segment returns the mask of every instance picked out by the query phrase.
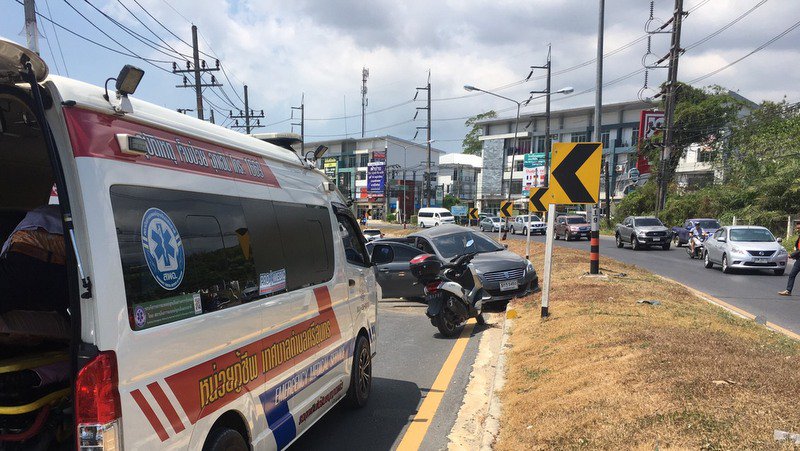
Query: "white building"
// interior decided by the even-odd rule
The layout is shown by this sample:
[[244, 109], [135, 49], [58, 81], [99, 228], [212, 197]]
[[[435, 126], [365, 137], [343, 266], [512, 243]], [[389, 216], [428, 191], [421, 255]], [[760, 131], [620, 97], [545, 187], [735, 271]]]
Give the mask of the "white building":
[[458, 198], [465, 204], [473, 207], [477, 198], [482, 164], [482, 160], [481, 156], [458, 153], [450, 153], [439, 157], [437, 186], [441, 186], [444, 195], [452, 195]]

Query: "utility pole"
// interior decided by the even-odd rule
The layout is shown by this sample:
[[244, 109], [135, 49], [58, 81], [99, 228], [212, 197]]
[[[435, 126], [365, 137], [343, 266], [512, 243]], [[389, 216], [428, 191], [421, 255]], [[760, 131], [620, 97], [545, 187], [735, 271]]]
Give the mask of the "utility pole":
[[364, 67], [362, 69], [362, 85], [361, 89], [362, 99], [362, 125], [361, 138], [365, 137], [365, 114], [366, 108], [368, 104], [367, 93], [367, 80], [369, 76], [369, 72], [368, 68]]
[[[231, 128], [244, 128], [246, 134], [250, 134], [252, 129], [255, 128], [264, 127], [260, 123], [260, 119], [265, 117], [264, 111], [260, 109], [260, 114], [249, 108], [248, 85], [244, 85], [244, 97], [245, 107], [244, 111], [240, 110], [238, 115], [234, 115], [232, 111], [229, 112], [229, 118], [236, 120]], [[244, 124], [239, 126], [238, 119], [244, 119]], [[255, 119], [255, 123], [253, 123], [253, 119]]]
[[[602, 104], [603, 55], [604, 15], [604, 0], [599, 0], [599, 10], [598, 33], [596, 68], [596, 89], [593, 134], [593, 142], [601, 142]], [[599, 274], [599, 260], [600, 256], [599, 245], [599, 218], [601, 205], [599, 199], [597, 204], [592, 206], [592, 213], [590, 239], [590, 274]]]
[[425, 187], [426, 206], [430, 208], [430, 190], [431, 168], [431, 94], [430, 71], [428, 72], [428, 81], [426, 87], [418, 87], [414, 99], [415, 100], [420, 90], [423, 90], [427, 92], [427, 100], [426, 107], [416, 107], [417, 110], [427, 110], [427, 125], [423, 127], [416, 127], [417, 131], [415, 134], [414, 139], [416, 139], [417, 134], [420, 129], [427, 129], [427, 162], [426, 177], [424, 181]]
[[215, 124], [214, 110], [212, 108], [210, 111], [210, 122], [211, 124]]
[[680, 55], [683, 51], [680, 47], [680, 40], [682, 20], [686, 14], [683, 10], [683, 0], [675, 0], [675, 4], [672, 21], [673, 28], [669, 58], [668, 76], [665, 88], [665, 129], [663, 147], [660, 158], [658, 196], [656, 200], [656, 214], [664, 208], [666, 200], [667, 185], [666, 180], [668, 173], [666, 167], [674, 150], [673, 138], [674, 132], [674, 115], [676, 100], [678, 65]]
[[291, 126], [300, 125], [301, 145], [301, 153], [300, 151], [301, 158], [305, 158], [304, 143], [304, 92], [301, 97], [301, 103], [299, 107], [291, 107], [292, 111], [292, 118], [293, 116], [294, 110], [300, 110], [300, 123], [292, 123]]
[[186, 61], [186, 69], [178, 69], [177, 64], [173, 62], [173, 68], [172, 72], [175, 74], [186, 74], [190, 73], [194, 75], [194, 84], [189, 84], [186, 75], [183, 76], [183, 85], [176, 85], [176, 87], [189, 88], [194, 88], [196, 96], [196, 110], [198, 119], [204, 120], [204, 114], [202, 92], [202, 88], [207, 87], [221, 87], [222, 83], [218, 83], [214, 75], [211, 76], [211, 83], [202, 83], [201, 74], [205, 72], [211, 72], [220, 70], [219, 60], [216, 60], [215, 67], [211, 68], [206, 66], [206, 61], [199, 58], [199, 52], [197, 32], [197, 27], [192, 24], [193, 62]]
[[27, 47], [39, 55], [39, 46], [38, 42], [39, 38], [39, 32], [37, 27], [35, 3], [35, 0], [25, 0], [24, 3], [25, 29], [27, 40]]

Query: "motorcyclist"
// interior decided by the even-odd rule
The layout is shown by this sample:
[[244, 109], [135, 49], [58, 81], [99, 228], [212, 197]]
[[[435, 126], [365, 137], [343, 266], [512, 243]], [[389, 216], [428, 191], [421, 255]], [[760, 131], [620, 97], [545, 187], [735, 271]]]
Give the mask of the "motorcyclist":
[[690, 252], [693, 257], [694, 255], [696, 247], [702, 245], [703, 239], [703, 232], [701, 227], [699, 223], [696, 223], [692, 231], [692, 236], [690, 242]]

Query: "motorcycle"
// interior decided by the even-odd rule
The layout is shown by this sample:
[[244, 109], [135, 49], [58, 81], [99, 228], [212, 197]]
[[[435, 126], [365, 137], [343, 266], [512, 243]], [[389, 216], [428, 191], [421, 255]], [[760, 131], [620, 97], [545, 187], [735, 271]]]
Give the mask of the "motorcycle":
[[[703, 254], [704, 244], [707, 239], [709, 235], [707, 233], [703, 232], [700, 239], [700, 243], [696, 244], [694, 247], [694, 253], [691, 249], [691, 246], [687, 245], [686, 250], [687, 255], [692, 259], [699, 259], [703, 258]], [[695, 238], [690, 237], [690, 241]]]
[[[485, 323], [481, 312], [482, 302], [491, 298], [484, 289], [481, 281], [471, 261], [478, 253], [470, 252], [456, 256], [448, 263], [444, 263], [436, 256], [432, 254], [421, 254], [410, 261], [410, 269], [412, 273], [424, 286], [425, 299], [428, 305], [426, 313], [432, 323], [444, 337], [454, 337], [460, 334], [469, 318], [476, 318], [477, 323], [481, 325]], [[471, 246], [473, 240], [467, 241], [467, 247]]]

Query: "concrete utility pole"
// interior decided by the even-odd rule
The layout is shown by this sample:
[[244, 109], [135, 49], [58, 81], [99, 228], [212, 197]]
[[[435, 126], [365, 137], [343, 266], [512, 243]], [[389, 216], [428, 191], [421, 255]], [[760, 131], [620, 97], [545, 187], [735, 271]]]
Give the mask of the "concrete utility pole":
[[365, 137], [365, 114], [366, 108], [368, 104], [367, 93], [367, 80], [369, 76], [369, 72], [368, 68], [364, 67], [362, 69], [362, 85], [361, 89], [362, 99], [362, 123], [361, 138]]
[[35, 0], [24, 0], [25, 31], [27, 40], [27, 47], [39, 55], [39, 46], [38, 42], [39, 38], [39, 32], [37, 27], [35, 3]]
[[[253, 110], [249, 108], [249, 103], [248, 86], [244, 84], [244, 96], [245, 108], [243, 112], [240, 110], [239, 115], [233, 115], [233, 111], [230, 111], [229, 118], [236, 120], [231, 128], [244, 128], [246, 134], [250, 134], [252, 129], [255, 128], [264, 127], [260, 123], [260, 119], [265, 117], [264, 111], [260, 109], [260, 113], [257, 113]], [[238, 119], [244, 119], [244, 124], [239, 126]], [[256, 119], [255, 123], [252, 123], [253, 119]]]
[[[604, 23], [604, 0], [599, 0], [598, 40], [597, 47], [596, 78], [596, 89], [593, 134], [593, 142], [600, 142], [602, 139], [601, 129], [602, 117], [602, 90], [603, 68], [603, 45]], [[591, 232], [590, 239], [590, 274], [599, 274], [599, 261], [600, 257], [599, 244], [599, 222], [601, 203], [598, 201], [597, 205], [592, 206]]]
[[431, 94], [430, 71], [428, 72], [428, 81], [426, 87], [417, 88], [417, 95], [421, 89], [427, 91], [427, 100], [426, 107], [416, 107], [417, 111], [421, 109], [427, 111], [427, 125], [423, 127], [417, 127], [417, 134], [420, 129], [427, 129], [427, 165], [426, 176], [424, 179], [426, 203], [426, 207], [430, 207], [430, 190], [431, 168]]
[[204, 111], [202, 93], [202, 88], [207, 87], [221, 87], [222, 83], [218, 83], [214, 75], [211, 76], [211, 83], [202, 83], [201, 74], [205, 72], [211, 72], [220, 70], [219, 60], [216, 60], [215, 67], [211, 68], [206, 66], [206, 61], [199, 58], [199, 52], [197, 32], [197, 27], [192, 24], [193, 62], [186, 62], [186, 69], [178, 69], [177, 64], [173, 62], [173, 73], [178, 74], [193, 74], [194, 78], [194, 84], [189, 83], [187, 77], [184, 75], [182, 85], [176, 85], [176, 87], [187, 88], [194, 88], [196, 96], [196, 110], [198, 119], [204, 120]]
[[683, 10], [683, 0], [675, 0], [675, 6], [672, 21], [673, 27], [669, 59], [668, 77], [666, 86], [665, 107], [665, 129], [663, 147], [660, 160], [659, 175], [658, 197], [656, 201], [656, 214], [664, 208], [666, 200], [667, 185], [666, 180], [668, 174], [666, 166], [674, 149], [673, 139], [674, 133], [674, 116], [675, 108], [679, 57], [683, 50], [680, 47], [680, 40], [682, 20], [685, 14]]
[[300, 110], [300, 120], [299, 124], [297, 123], [292, 123], [291, 126], [299, 125], [300, 129], [301, 143], [301, 150], [300, 154], [302, 158], [305, 158], [304, 143], [304, 92], [301, 97], [301, 103], [299, 107], [291, 107], [292, 113], [296, 110]]

